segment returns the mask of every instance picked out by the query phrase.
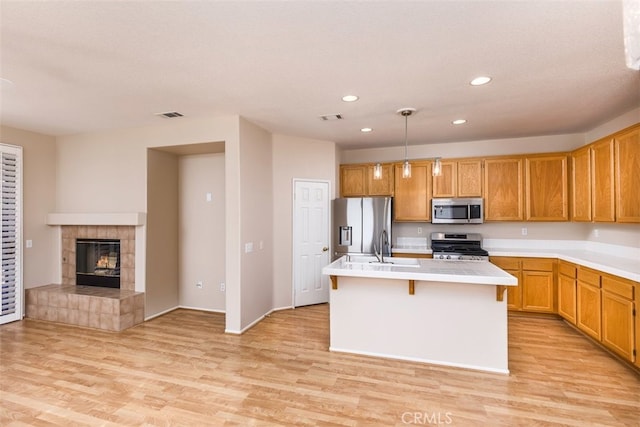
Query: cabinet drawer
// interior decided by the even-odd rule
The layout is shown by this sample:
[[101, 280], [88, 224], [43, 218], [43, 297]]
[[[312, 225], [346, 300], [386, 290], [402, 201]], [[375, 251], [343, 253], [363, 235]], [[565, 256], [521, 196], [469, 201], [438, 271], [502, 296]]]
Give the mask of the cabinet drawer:
[[433, 258], [432, 254], [412, 253], [400, 253], [396, 252], [392, 254], [392, 257], [407, 258]]
[[600, 287], [600, 275], [598, 272], [585, 268], [579, 267], [577, 276], [579, 281], [596, 287]]
[[634, 294], [634, 288], [632, 284], [621, 279], [616, 278], [607, 276], [602, 276], [602, 288], [610, 292], [618, 295], [629, 300], [633, 300]]
[[522, 259], [522, 270], [527, 271], [542, 271], [553, 272], [554, 260], [550, 259], [540, 258], [539, 259], [535, 258], [529, 259]]
[[520, 270], [520, 259], [516, 258], [506, 257], [491, 257], [490, 262], [499, 267], [506, 270]]
[[577, 273], [577, 269], [575, 265], [573, 264], [562, 261], [560, 261], [559, 264], [559, 273], [565, 276], [572, 278], [576, 278]]

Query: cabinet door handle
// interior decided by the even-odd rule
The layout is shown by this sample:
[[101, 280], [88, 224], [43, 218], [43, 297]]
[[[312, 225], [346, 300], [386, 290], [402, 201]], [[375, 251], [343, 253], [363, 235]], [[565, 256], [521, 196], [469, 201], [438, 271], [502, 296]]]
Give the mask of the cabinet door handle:
[[322, 248], [322, 251], [325, 252], [329, 250], [329, 248], [325, 246], [325, 247]]

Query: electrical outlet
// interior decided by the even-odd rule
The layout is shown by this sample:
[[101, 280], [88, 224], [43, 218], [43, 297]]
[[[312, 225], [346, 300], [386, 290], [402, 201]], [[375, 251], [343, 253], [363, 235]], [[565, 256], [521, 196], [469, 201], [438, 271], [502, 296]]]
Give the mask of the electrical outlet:
[[220, 290], [221, 292], [225, 292], [226, 288], [225, 284], [224, 282], [220, 282]]
[[599, 236], [599, 231], [598, 229], [594, 229], [593, 232], [595, 238], [598, 238]]
[[420, 234], [422, 234], [422, 227], [418, 227], [417, 229], [417, 233]]
[[26, 248], [32, 248], [33, 244], [33, 241], [31, 240], [26, 240]]
[[203, 287], [203, 283], [202, 281], [198, 281], [196, 284], [196, 286], [198, 289], [202, 289]]
[[521, 230], [522, 235], [525, 236], [528, 234], [528, 229], [525, 227], [524, 226]]
[[253, 246], [253, 242], [250, 242], [245, 244], [245, 253], [248, 253], [253, 252], [254, 248]]

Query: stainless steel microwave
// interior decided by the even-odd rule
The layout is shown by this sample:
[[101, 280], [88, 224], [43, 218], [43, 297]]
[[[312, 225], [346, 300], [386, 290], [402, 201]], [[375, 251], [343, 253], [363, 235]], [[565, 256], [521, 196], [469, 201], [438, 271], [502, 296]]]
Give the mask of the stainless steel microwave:
[[461, 224], [476, 224], [483, 223], [483, 198], [434, 198], [432, 201], [432, 223]]

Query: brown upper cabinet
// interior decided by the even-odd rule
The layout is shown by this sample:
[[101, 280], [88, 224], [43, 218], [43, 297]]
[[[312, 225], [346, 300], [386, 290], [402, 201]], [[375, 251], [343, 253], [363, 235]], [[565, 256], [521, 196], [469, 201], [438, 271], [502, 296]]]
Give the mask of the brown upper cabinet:
[[615, 175], [615, 184], [616, 216], [618, 222], [640, 222], [640, 125], [637, 125], [632, 128], [614, 135]]
[[640, 157], [640, 125], [636, 125], [590, 144], [571, 153], [571, 220], [576, 221], [614, 222], [626, 222], [635, 223], [640, 222]]
[[531, 157], [527, 157], [525, 161], [525, 195], [526, 221], [569, 221], [567, 154], [557, 154]]
[[431, 202], [432, 174], [432, 162], [426, 161], [420, 161], [416, 162], [411, 162], [412, 169], [410, 178], [402, 178], [402, 164], [400, 163], [395, 165], [394, 200], [394, 220], [401, 222], [429, 222], [431, 219]]
[[591, 221], [592, 217], [591, 184], [592, 173], [591, 172], [591, 147], [584, 147], [572, 153], [571, 158], [571, 219], [574, 221]]
[[393, 196], [394, 184], [394, 174], [393, 163], [382, 164], [382, 178], [378, 180], [373, 179], [374, 164], [364, 164], [340, 165], [340, 189], [341, 197], [389, 196]]
[[413, 177], [407, 180], [401, 177], [402, 163], [384, 163], [382, 180], [373, 180], [374, 163], [340, 165], [340, 197], [394, 196], [395, 221], [431, 221], [431, 197], [484, 197], [484, 221], [568, 221], [582, 221], [640, 223], [640, 123], [574, 151], [569, 155], [565, 153], [552, 153], [521, 156], [499, 156], [481, 159], [453, 159], [441, 161], [442, 175], [432, 177], [433, 162], [426, 160], [412, 161]]
[[368, 191], [367, 196], [392, 196], [394, 191], [394, 165], [390, 163], [382, 164], [382, 174], [381, 179], [374, 179], [374, 169], [375, 165], [368, 165], [367, 172]]
[[342, 197], [362, 197], [366, 195], [366, 183], [367, 165], [340, 165], [340, 191]]
[[614, 142], [612, 138], [608, 138], [592, 144], [589, 148], [591, 152], [591, 169], [592, 173], [590, 186], [592, 201], [592, 220], [600, 222], [611, 222], [615, 221], [615, 202], [614, 179]]
[[484, 208], [485, 221], [520, 221], [524, 219], [523, 211], [522, 158], [491, 158], [484, 161], [484, 191], [485, 195]]
[[465, 159], [456, 161], [441, 161], [441, 176], [433, 176], [433, 197], [482, 197], [482, 159]]

